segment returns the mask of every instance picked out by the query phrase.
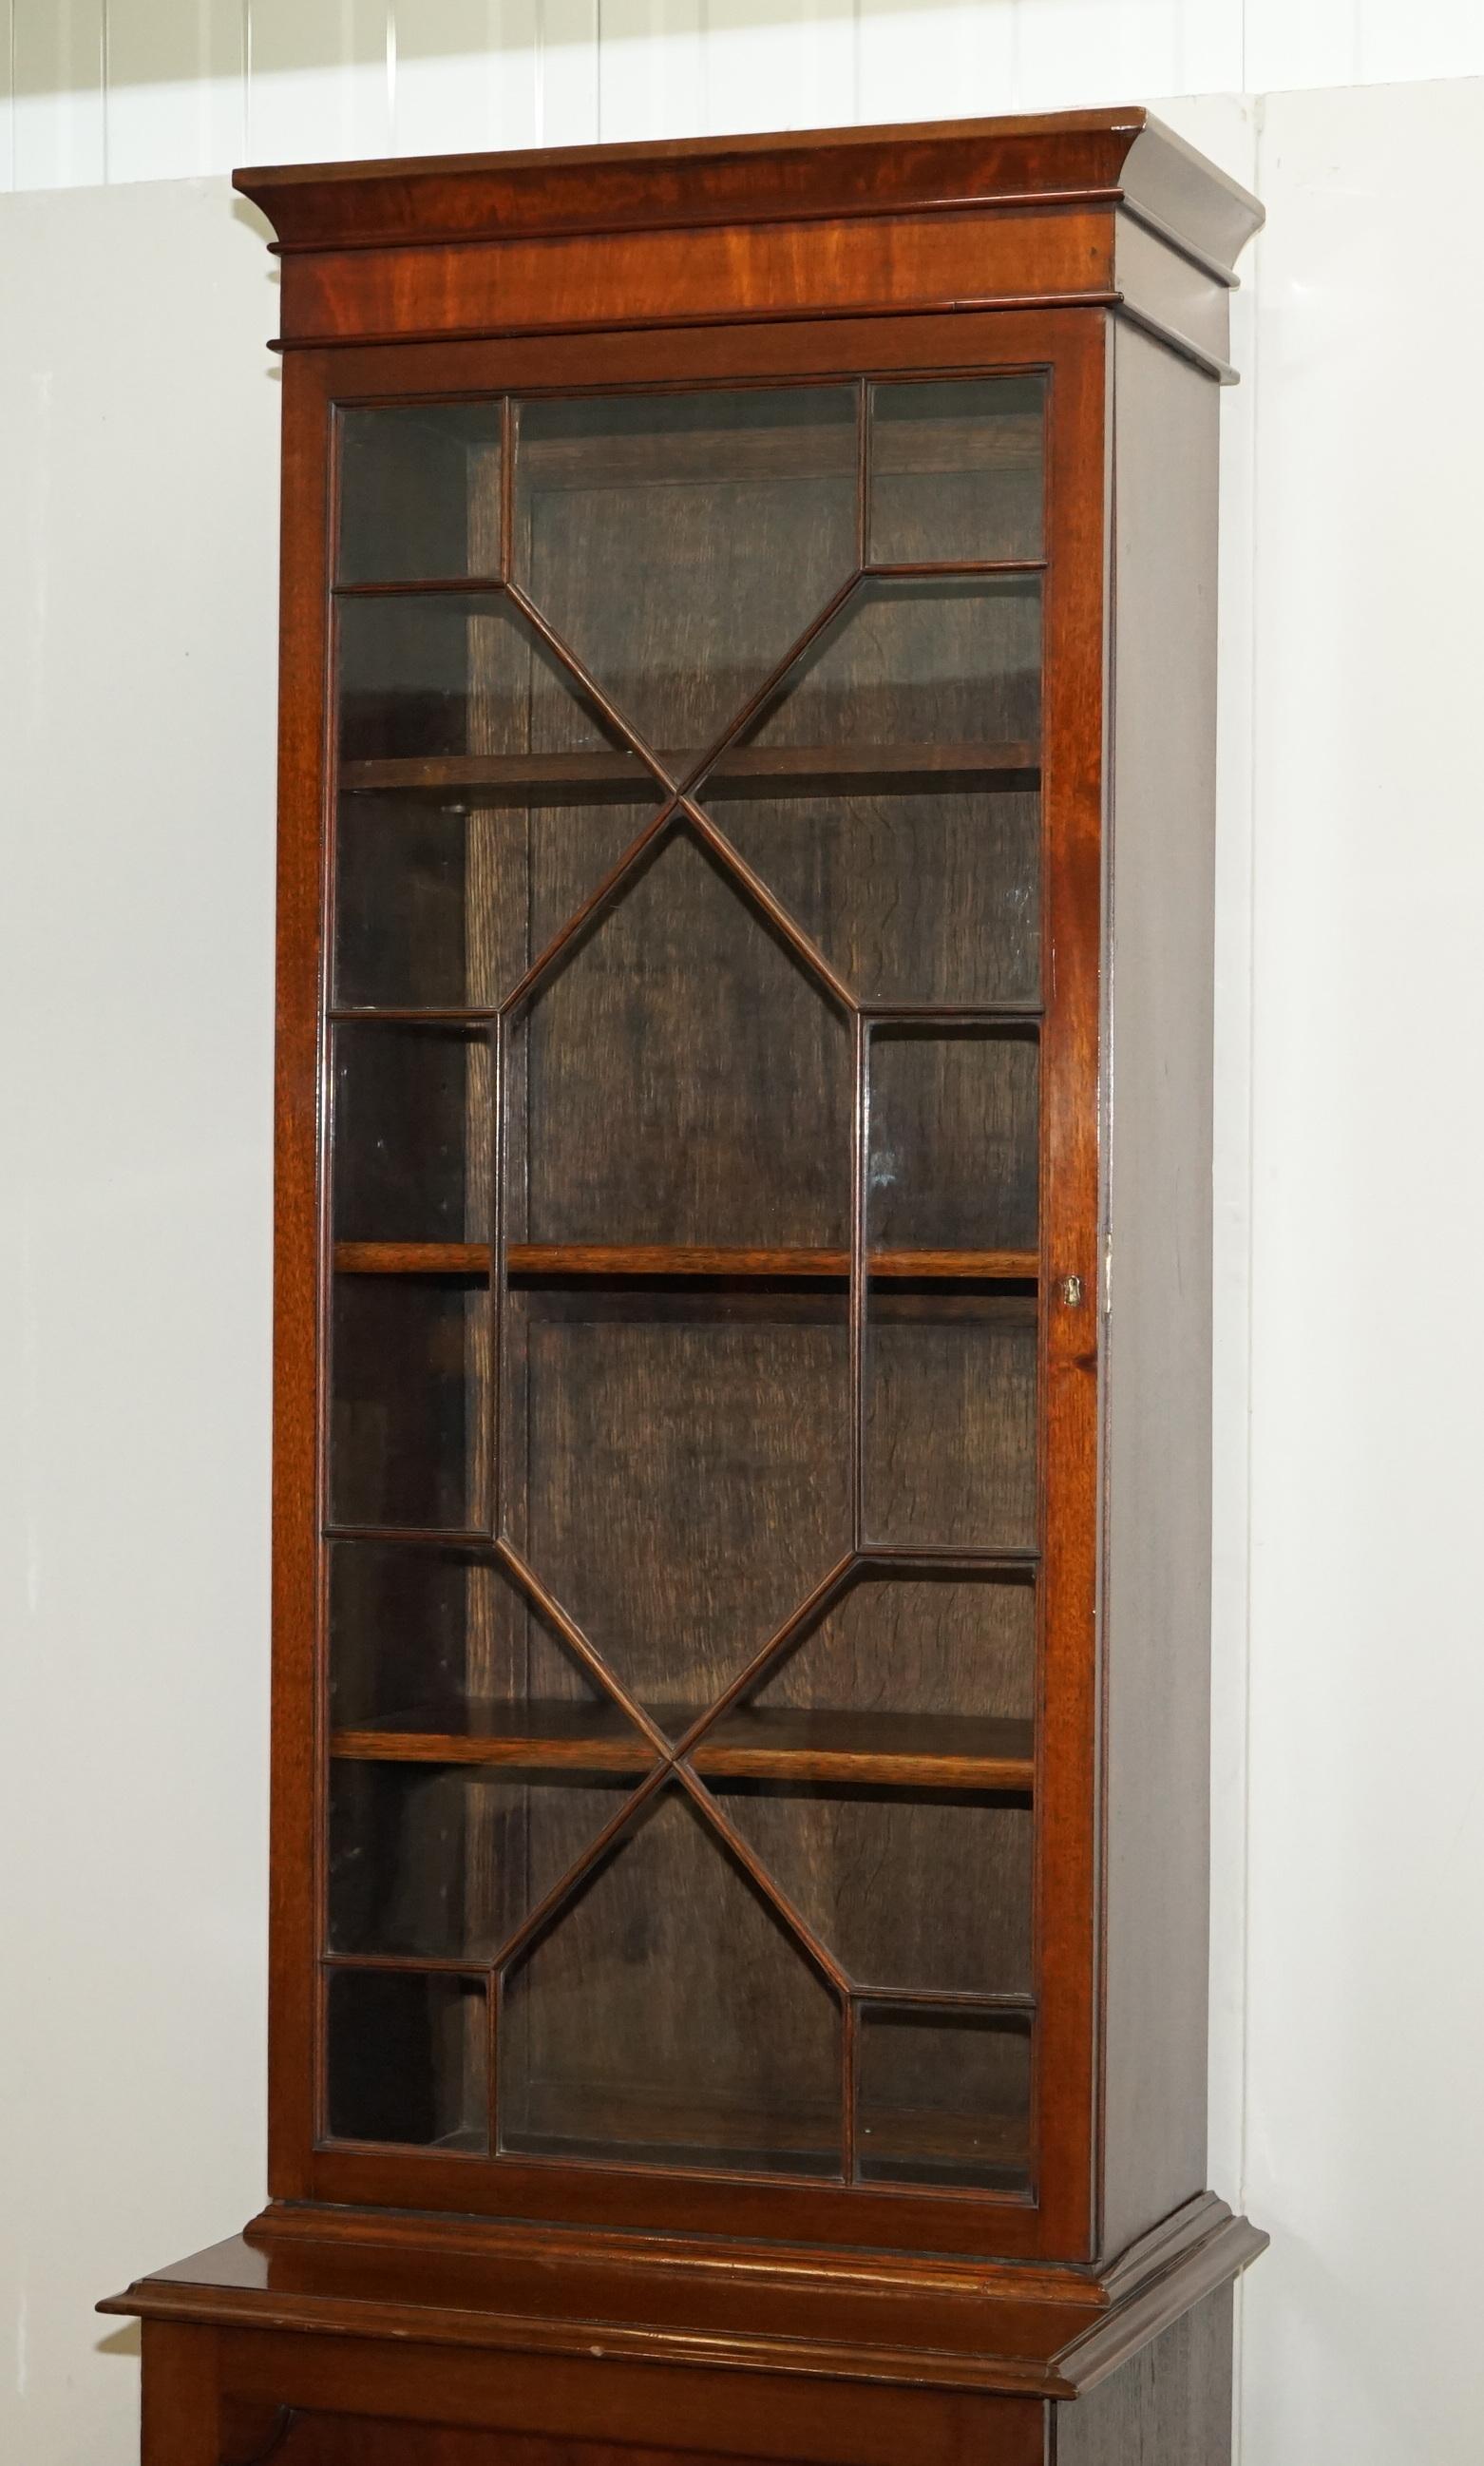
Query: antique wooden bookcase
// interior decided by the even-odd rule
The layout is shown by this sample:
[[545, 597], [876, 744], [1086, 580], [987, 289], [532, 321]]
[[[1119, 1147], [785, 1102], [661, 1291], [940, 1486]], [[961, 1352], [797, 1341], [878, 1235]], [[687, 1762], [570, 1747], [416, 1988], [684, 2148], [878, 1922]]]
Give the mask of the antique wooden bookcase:
[[271, 2207], [238, 2240], [144, 2280], [145, 2466], [284, 2461], [609, 2466], [619, 2450], [689, 2459], [1213, 2462], [1228, 2455], [1230, 2281], [1262, 2240], [1204, 2188], [1214, 466], [1229, 283], [1256, 206], [1140, 111], [1008, 123], [241, 174], [279, 234], [285, 361], [277, 1236]]

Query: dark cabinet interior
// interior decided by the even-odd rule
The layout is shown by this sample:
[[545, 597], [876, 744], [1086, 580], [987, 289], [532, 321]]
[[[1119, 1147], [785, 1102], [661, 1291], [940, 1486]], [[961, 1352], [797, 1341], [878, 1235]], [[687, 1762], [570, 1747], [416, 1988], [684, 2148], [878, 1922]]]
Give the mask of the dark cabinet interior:
[[1021, 2192], [1030, 2181], [1037, 1546], [1039, 846], [1045, 377], [1031, 374], [351, 410], [340, 415], [333, 1065], [326, 2125], [331, 2139]]

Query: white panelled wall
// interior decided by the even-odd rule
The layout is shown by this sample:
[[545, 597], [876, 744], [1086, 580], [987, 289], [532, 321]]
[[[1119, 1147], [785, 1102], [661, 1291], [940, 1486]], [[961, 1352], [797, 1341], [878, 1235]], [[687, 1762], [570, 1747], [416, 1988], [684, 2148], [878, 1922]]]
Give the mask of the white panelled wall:
[[1484, 2351], [1471, 2311], [1471, 2228], [1484, 2195], [1484, 1965], [1478, 1959], [1484, 1653], [1474, 1567], [1484, 1470], [1484, 1322], [1470, 1305], [1484, 1189], [1475, 1060], [1484, 1042], [1484, 865], [1473, 716], [1484, 661], [1481, 329], [1453, 296], [1484, 140], [1482, 0], [0, 0], [0, 2456], [7, 2466], [131, 2466], [133, 2336], [90, 2319], [98, 2294], [241, 2225], [261, 2194], [270, 1026], [277, 386], [263, 345], [277, 314], [263, 229], [212, 174], [239, 161], [410, 152], [1148, 100], [1265, 197], [1271, 217], [1235, 301], [1240, 389], [1225, 397], [1219, 903], [1211, 2181], [1275, 2233], [1241, 2307], [1240, 2466], [1475, 2466], [1484, 2448]]
[[1066, 107], [1159, 97], [1459, 77], [1484, 73], [1482, 0], [0, 0], [0, 191], [220, 172], [238, 163], [516, 146]]

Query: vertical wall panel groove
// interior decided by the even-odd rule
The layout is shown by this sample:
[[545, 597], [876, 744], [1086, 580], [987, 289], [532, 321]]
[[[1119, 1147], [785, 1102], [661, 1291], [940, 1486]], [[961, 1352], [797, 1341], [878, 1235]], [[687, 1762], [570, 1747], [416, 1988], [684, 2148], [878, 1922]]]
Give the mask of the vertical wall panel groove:
[[252, 151], [258, 161], [295, 161], [384, 156], [392, 150], [388, 0], [250, 0], [248, 75]]
[[246, 25], [242, 0], [106, 0], [105, 120], [108, 179], [118, 181], [198, 175], [227, 168], [245, 152]]
[[780, 0], [707, 0], [702, 59], [702, 132], [720, 134], [782, 127], [820, 126], [856, 117], [857, 11], [852, 0], [798, 0], [789, 8]]
[[600, 0], [537, 0], [539, 15], [538, 101], [540, 144], [567, 145], [594, 142], [599, 128]]
[[1244, 0], [1180, 0], [1174, 37], [1170, 92], [1185, 96], [1240, 94], [1244, 87]]
[[1357, 78], [1357, 0], [1245, 0], [1244, 78], [1252, 91], [1348, 84]]
[[600, 0], [599, 85], [599, 137], [605, 141], [640, 140], [697, 130], [703, 117], [702, 50], [704, 38], [705, 0]]
[[0, 0], [0, 191], [11, 189], [14, 178], [12, 93], [13, 72], [13, 26], [12, 0]]
[[1404, 10], [1393, 0], [1356, 0], [1355, 78], [1362, 83], [1484, 75], [1484, 11], [1477, 0], [1411, 0]]
[[395, 70], [393, 83], [393, 146], [399, 154], [424, 154], [533, 146], [541, 141], [538, 71], [539, 56], [538, 0], [392, 0]]
[[864, 123], [945, 117], [962, 110], [993, 115], [1017, 110], [1020, 85], [1019, 34], [1020, 0], [859, 0], [856, 31], [858, 118]]
[[103, 103], [104, 0], [12, 0], [14, 185], [21, 189], [93, 185], [106, 178]]
[[1470, 0], [0, 0], [0, 191], [223, 172], [239, 161], [437, 152], [1079, 106], [1116, 101], [1484, 75], [1484, 8]]

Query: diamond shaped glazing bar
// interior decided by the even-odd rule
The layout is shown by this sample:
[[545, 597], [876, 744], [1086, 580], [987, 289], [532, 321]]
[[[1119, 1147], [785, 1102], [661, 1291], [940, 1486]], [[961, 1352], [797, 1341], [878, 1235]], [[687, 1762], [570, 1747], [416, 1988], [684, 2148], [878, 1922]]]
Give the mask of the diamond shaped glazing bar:
[[494, 1553], [537, 1608], [556, 1627], [585, 1670], [650, 1744], [658, 1758], [674, 1759], [670, 1742], [646, 1712], [625, 1689], [605, 1659], [509, 1540], [500, 1537], [496, 1542]]
[[673, 776], [659, 754], [650, 748], [596, 685], [587, 671], [518, 586], [512, 586], [511, 596], [538, 628], [552, 657], [564, 665], [668, 791], [671, 800], [630, 846], [579, 910], [574, 911], [501, 1003], [501, 1014], [511, 1015], [530, 998], [567, 947], [612, 898], [653, 844], [682, 811], [712, 852], [762, 909], [806, 969], [848, 1013], [855, 1007], [851, 995], [801, 926], [746, 863], [712, 818], [694, 798], [691, 791], [703, 780], [741, 733], [751, 725], [816, 639], [837, 617], [863, 578], [858, 572], [848, 576], [788, 647], [771, 672], [715, 741], [688, 769]]

